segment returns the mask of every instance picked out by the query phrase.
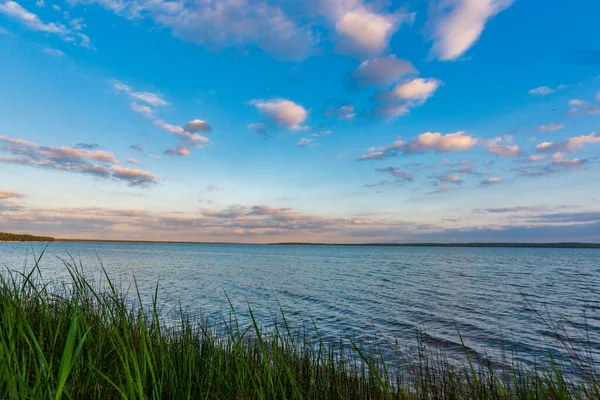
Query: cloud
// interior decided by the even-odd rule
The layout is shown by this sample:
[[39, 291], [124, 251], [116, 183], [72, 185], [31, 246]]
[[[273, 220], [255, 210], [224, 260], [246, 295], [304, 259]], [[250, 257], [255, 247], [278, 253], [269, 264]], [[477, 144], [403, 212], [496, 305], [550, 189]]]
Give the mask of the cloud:
[[136, 165], [140, 165], [142, 163], [138, 160], [133, 158], [127, 158], [125, 161], [130, 164]]
[[542, 86], [537, 88], [529, 90], [528, 94], [529, 93], [531, 95], [539, 95], [543, 96], [544, 95], [548, 95], [554, 93], [555, 90], [547, 86]]
[[294, 21], [282, 8], [263, 0], [231, 0], [188, 2], [160, 1], [144, 2], [126, 2], [118, 0], [73, 0], [73, 3], [96, 3], [120, 16], [133, 20], [148, 18], [158, 25], [170, 29], [173, 35], [185, 41], [200, 45], [210, 50], [219, 50], [229, 47], [243, 48], [254, 44], [264, 51], [282, 60], [299, 61], [307, 57], [318, 39], [313, 32], [309, 23]]
[[276, 208], [270, 207], [266, 205], [256, 205], [251, 207], [251, 210], [245, 215], [252, 216], [252, 215], [259, 216], [272, 215], [276, 215], [288, 212], [292, 210], [292, 208]]
[[383, 180], [381, 181], [372, 183], [368, 183], [364, 184], [365, 187], [370, 188], [397, 184], [401, 182], [400, 180]]
[[408, 114], [411, 108], [424, 104], [428, 98], [430, 98], [443, 83], [436, 79], [415, 78], [411, 80], [399, 83], [391, 92], [379, 93], [375, 98], [383, 103], [376, 106], [373, 113], [376, 116], [382, 117], [390, 119], [403, 115]]
[[154, 117], [154, 113], [152, 109], [148, 106], [144, 105], [141, 105], [136, 102], [132, 102], [130, 106], [132, 110], [143, 115], [144, 117], [148, 118], [152, 118]]
[[494, 154], [500, 157], [517, 157], [521, 155], [521, 151], [517, 145], [503, 145], [499, 144], [504, 140], [500, 137], [495, 138], [490, 140], [486, 146], [486, 150], [490, 153]]
[[45, 7], [45, 3], [44, 0], [37, 0], [35, 4], [36, 4], [36, 6], [41, 8]]
[[19, 22], [31, 30], [48, 34], [52, 34], [60, 36], [63, 41], [76, 43], [85, 48], [94, 49], [88, 37], [79, 32], [75, 32], [71, 29], [61, 23], [45, 23], [35, 14], [22, 7], [19, 3], [18, 3], [11, 0], [0, 3], [0, 13], [5, 15]]
[[308, 138], [301, 138], [296, 144], [296, 146], [301, 147], [312, 147], [316, 145], [316, 143], [314, 143], [314, 139]]
[[537, 128], [538, 131], [545, 132], [554, 132], [560, 130], [564, 128], [564, 125], [562, 124], [556, 123], [552, 123], [550, 124], [542, 125]]
[[483, 186], [496, 185], [502, 183], [502, 179], [498, 177], [492, 177], [481, 181], [480, 184]]
[[190, 132], [186, 130], [182, 127], [169, 124], [161, 120], [154, 120], [153, 123], [157, 126], [170, 133], [180, 136], [184, 141], [190, 145], [202, 148], [205, 144], [209, 142], [208, 138], [199, 134]]
[[157, 184], [160, 178], [159, 176], [152, 174], [148, 172], [136, 169], [128, 168], [124, 168], [116, 165], [111, 167], [112, 176], [117, 179], [128, 182], [130, 186], [150, 187]]
[[65, 56], [65, 53], [62, 51], [57, 49], [51, 48], [45, 48], [41, 51], [45, 54], [55, 57], [61, 57]]
[[536, 152], [546, 153], [561, 152], [565, 151], [567, 152], [578, 151], [582, 149], [585, 145], [592, 144], [596, 144], [600, 143], [600, 133], [591, 133], [593, 134], [579, 136], [570, 138], [564, 141], [558, 142], [543, 142], [536, 146]]
[[442, 175], [433, 175], [428, 177], [436, 179], [433, 183], [434, 185], [439, 186], [447, 184], [461, 185], [465, 182], [457, 175], [453, 174], [444, 174]]
[[440, 7], [430, 21], [433, 26], [432, 38], [433, 42], [432, 52], [441, 60], [456, 60], [475, 44], [481, 35], [486, 23], [494, 16], [511, 5], [514, 0], [448, 0], [440, 3], [442, 7]]
[[95, 150], [99, 148], [100, 146], [96, 143], [84, 143], [80, 142], [76, 144], [75, 147], [78, 148], [86, 150]]
[[392, 91], [392, 95], [401, 100], [414, 101], [420, 104], [424, 103], [429, 97], [431, 97], [442, 83], [442, 82], [436, 79], [431, 79], [417, 78], [397, 85]]
[[219, 189], [216, 187], [218, 186], [212, 185], [210, 185], [206, 187], [207, 190], [212, 191]]
[[131, 87], [117, 80], [112, 80], [111, 82], [113, 87], [118, 90], [124, 92], [133, 99], [144, 102], [152, 106], [156, 107], [169, 105], [170, 103], [165, 100], [158, 94], [150, 92], [139, 92], [133, 91]]
[[165, 154], [172, 156], [186, 156], [190, 154], [190, 150], [188, 148], [184, 147], [176, 147], [174, 148], [168, 149], [164, 151], [164, 155]]
[[335, 30], [342, 38], [338, 48], [344, 52], [356, 52], [362, 54], [378, 54], [385, 50], [393, 33], [396, 31], [403, 22], [408, 22], [412, 20], [412, 15], [403, 13], [389, 14], [377, 14], [364, 7], [359, 7], [345, 12], [339, 17], [335, 25]]
[[62, 24], [49, 23], [47, 24], [41, 21], [37, 15], [26, 10], [18, 3], [9, 0], [0, 4], [0, 12], [18, 21], [32, 30], [47, 33], [62, 35], [67, 35], [70, 31]]
[[202, 120], [198, 119], [194, 119], [184, 125], [184, 129], [189, 132], [194, 133], [196, 133], [200, 131], [205, 132], [211, 132], [212, 128], [209, 124]]
[[[302, 213], [294, 209], [259, 205], [232, 205], [216, 209], [203, 209], [201, 215], [170, 211], [157, 212], [131, 209], [117, 209], [94, 207], [11, 207], [2, 210], [2, 223], [6, 230], [34, 232], [40, 234], [87, 239], [129, 239], [134, 235], [145, 240], [188, 240], [192, 237], [199, 241], [270, 242], [279, 241], [316, 241], [332, 243], [381, 242], [395, 242], [536, 241], [568, 240], [575, 241], [600, 241], [600, 213], [596, 210], [582, 210], [578, 212], [525, 213], [521, 215], [522, 223], [510, 219], [505, 223], [486, 225], [477, 220], [474, 226], [464, 225], [459, 228], [446, 229], [443, 224], [435, 223], [414, 222], [383, 218], [379, 219], [355, 216], [346, 218], [331, 218]], [[439, 192], [451, 190], [440, 186]]]
[[377, 86], [388, 85], [397, 82], [402, 76], [419, 73], [409, 61], [397, 58], [396, 55], [392, 54], [388, 56], [363, 61], [355, 71], [351, 75], [354, 82], [360, 86]]
[[267, 125], [264, 123], [252, 123], [248, 125], [248, 128], [255, 131], [256, 132], [263, 135], [267, 133]]
[[462, 131], [444, 135], [440, 133], [427, 132], [417, 136], [408, 142], [398, 140], [389, 145], [378, 147], [368, 148], [369, 153], [358, 158], [358, 160], [380, 159], [401, 154], [407, 155], [408, 154], [421, 152], [429, 150], [441, 153], [449, 152], [464, 151], [468, 150], [477, 144], [478, 140]]
[[414, 175], [407, 172], [398, 168], [393, 167], [389, 166], [391, 167], [380, 168], [376, 170], [379, 172], [383, 172], [388, 173], [400, 180], [409, 181], [413, 181], [414, 177]]
[[563, 153], [555, 153], [549, 158], [544, 159], [550, 162], [543, 164], [538, 163], [531, 165], [523, 165], [523, 166], [511, 169], [519, 175], [526, 177], [536, 177], [545, 176], [558, 173], [569, 172], [578, 170], [583, 166], [589, 163], [591, 159], [581, 159], [577, 158], [569, 159], [565, 157]]
[[255, 106], [261, 114], [267, 117], [272, 122], [278, 125], [294, 130], [304, 130], [308, 127], [300, 125], [308, 118], [308, 113], [304, 107], [290, 100], [277, 98], [270, 100], [254, 100], [250, 101], [250, 104]]
[[600, 106], [592, 105], [585, 101], [578, 99], [573, 99], [569, 101], [569, 104], [572, 108], [568, 111], [567, 115], [570, 116], [587, 115], [591, 115], [600, 114]]
[[354, 105], [343, 105], [337, 108], [329, 108], [325, 111], [324, 115], [329, 116], [334, 116], [340, 119], [345, 120], [351, 120], [355, 119], [356, 115], [354, 111]]
[[146, 153], [146, 157], [153, 159], [161, 159], [161, 157], [160, 156], [148, 153], [147, 155]]
[[[0, 143], [2, 143], [0, 150], [11, 154], [11, 156], [0, 156], [0, 162], [23, 165], [40, 168], [51, 169], [93, 176], [98, 178], [115, 180], [127, 183], [131, 186], [141, 186], [146, 187], [158, 183], [159, 177], [144, 171], [126, 169], [115, 165], [118, 161], [111, 153], [98, 150], [86, 150], [74, 147], [57, 147], [43, 146], [19, 139], [4, 136], [0, 136]], [[138, 174], [138, 179], [134, 179], [134, 174]]]
[[129, 146], [129, 149], [140, 152], [142, 152], [144, 149], [142, 145], [136, 144], [137, 145], [133, 145]]
[[6, 190], [4, 190], [0, 189], [0, 200], [2, 200], [14, 198], [22, 198], [26, 197], [25, 195], [17, 192]]
[[537, 212], [548, 211], [552, 209], [567, 209], [576, 208], [579, 206], [562, 205], [553, 207], [543, 206], [518, 206], [510, 207], [494, 208], [476, 209], [472, 211], [475, 213], [483, 213], [481, 214], [490, 213], [512, 213], [533, 212]]

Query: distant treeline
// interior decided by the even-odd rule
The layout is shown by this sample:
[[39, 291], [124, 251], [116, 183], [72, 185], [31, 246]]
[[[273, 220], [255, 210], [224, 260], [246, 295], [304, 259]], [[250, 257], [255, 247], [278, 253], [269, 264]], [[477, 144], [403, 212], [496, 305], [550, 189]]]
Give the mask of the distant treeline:
[[38, 236], [23, 234], [6, 233], [0, 232], [0, 242], [7, 242], [5, 241], [14, 242], [53, 242], [55, 239], [52, 237]]
[[483, 247], [506, 248], [600, 248], [600, 243], [565, 242], [549, 243], [503, 243], [499, 242], [489, 243], [375, 243], [353, 244], [336, 244], [314, 243], [290, 242], [286, 242], [284, 243], [271, 243], [274, 245], [309, 245], [332, 246], [359, 246], [404, 247]]

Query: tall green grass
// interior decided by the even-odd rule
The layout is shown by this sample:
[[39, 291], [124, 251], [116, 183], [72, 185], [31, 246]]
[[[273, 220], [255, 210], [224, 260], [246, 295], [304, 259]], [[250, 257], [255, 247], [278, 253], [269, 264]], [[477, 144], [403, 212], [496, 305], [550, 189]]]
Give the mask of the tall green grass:
[[122, 292], [106, 274], [104, 283], [93, 283], [84, 276], [81, 266], [73, 262], [64, 262], [71, 276], [70, 282], [44, 282], [37, 259], [35, 266], [25, 273], [2, 270], [0, 282], [0, 398], [56, 399], [82, 398], [114, 399], [286, 399], [547, 399], [600, 399], [600, 379], [591, 354], [579, 348], [568, 348], [575, 371], [565, 372], [565, 366], [548, 359], [544, 369], [530, 370], [516, 363], [500, 368], [474, 360], [465, 351], [466, 365], [451, 364], [441, 351], [422, 343], [416, 356], [399, 355], [391, 359], [377, 346], [366, 347], [348, 338], [332, 344], [321, 341], [317, 328], [300, 330], [292, 329], [283, 312], [273, 329], [263, 330], [250, 309], [251, 326], [242, 328], [234, 313], [222, 319], [219, 325], [196, 319], [180, 309], [178, 323], [168, 323], [159, 305], [158, 286], [150, 304], [143, 305], [139, 291]]

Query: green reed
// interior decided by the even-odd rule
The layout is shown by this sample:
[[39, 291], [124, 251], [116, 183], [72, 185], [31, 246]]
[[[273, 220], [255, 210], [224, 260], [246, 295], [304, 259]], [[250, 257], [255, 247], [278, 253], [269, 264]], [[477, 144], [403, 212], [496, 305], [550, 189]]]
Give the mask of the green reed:
[[448, 360], [442, 351], [420, 341], [416, 356], [399, 353], [396, 357], [385, 356], [380, 345], [365, 346], [347, 337], [333, 343], [324, 343], [316, 326], [300, 330], [291, 328], [283, 312], [273, 329], [263, 330], [250, 309], [251, 327], [242, 327], [233, 312], [217, 324], [195, 318], [180, 308], [178, 323], [168, 323], [158, 303], [158, 285], [151, 303], [144, 307], [136, 284], [132, 295], [119, 289], [105, 272], [103, 284], [89, 282], [76, 262], [64, 262], [72, 281], [64, 283], [44, 282], [37, 259], [34, 267], [24, 274], [3, 270], [0, 279], [0, 398], [59, 399], [63, 398], [134, 399], [394, 399], [600, 399], [600, 376], [591, 356], [584, 348], [567, 348], [577, 374], [566, 373], [565, 366], [548, 358], [545, 368], [529, 369], [515, 362], [501, 368], [473, 359], [465, 350], [466, 363], [462, 366]]

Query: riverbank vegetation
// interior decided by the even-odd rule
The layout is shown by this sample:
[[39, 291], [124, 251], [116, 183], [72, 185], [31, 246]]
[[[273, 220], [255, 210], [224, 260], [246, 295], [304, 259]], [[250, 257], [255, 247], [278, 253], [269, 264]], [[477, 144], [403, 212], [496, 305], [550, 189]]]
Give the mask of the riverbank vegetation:
[[0, 242], [53, 242], [55, 239], [52, 237], [41, 236], [37, 236], [25, 234], [19, 234], [0, 232]]
[[194, 317], [180, 309], [177, 323], [168, 322], [161, 306], [158, 287], [151, 303], [144, 306], [135, 286], [123, 292], [106, 276], [102, 283], [86, 279], [79, 264], [65, 263], [72, 281], [60, 284], [44, 281], [37, 264], [26, 272], [2, 271], [0, 283], [0, 398], [56, 399], [66, 398], [105, 399], [286, 399], [543, 399], [600, 398], [600, 375], [584, 346], [575, 349], [568, 340], [564, 344], [572, 358], [567, 365], [549, 358], [534, 370], [510, 361], [501, 366], [478, 362], [465, 351], [464, 366], [449, 361], [442, 352], [422, 344], [414, 355], [384, 356], [379, 345], [358, 343], [348, 337], [334, 344], [320, 341], [317, 327], [301, 330], [292, 329], [282, 312], [280, 323], [265, 331], [253, 317], [249, 327], [241, 327], [233, 312], [217, 325]]

